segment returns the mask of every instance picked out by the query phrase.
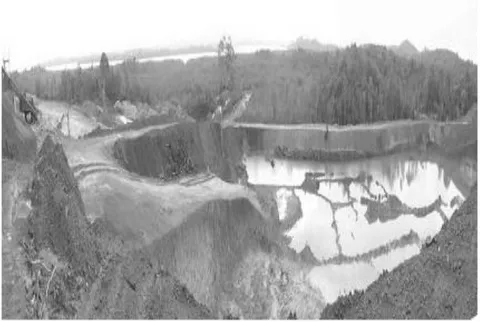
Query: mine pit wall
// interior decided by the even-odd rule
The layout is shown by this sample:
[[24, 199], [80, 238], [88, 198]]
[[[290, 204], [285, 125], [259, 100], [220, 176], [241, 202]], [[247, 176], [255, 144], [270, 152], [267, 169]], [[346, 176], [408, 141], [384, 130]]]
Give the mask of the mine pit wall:
[[114, 156], [126, 170], [148, 177], [164, 177], [170, 175], [173, 168], [177, 174], [188, 174], [202, 172], [208, 170], [227, 182], [237, 182], [238, 177], [236, 168], [236, 164], [241, 164], [241, 152], [229, 142], [224, 142], [220, 123], [205, 122], [203, 123], [181, 123], [163, 129], [153, 130], [139, 137], [118, 139], [115, 143], [113, 150]]
[[322, 128], [290, 126], [268, 127], [238, 124], [224, 129], [224, 132], [240, 132], [231, 135], [247, 142], [248, 154], [256, 154], [260, 153], [295, 159], [340, 160], [345, 160], [382, 155], [429, 145], [436, 147], [447, 153], [477, 141], [476, 124], [454, 123], [416, 122], [402, 122], [381, 125], [342, 127], [338, 131], [334, 128], [328, 132], [328, 139], [325, 138], [326, 130]]

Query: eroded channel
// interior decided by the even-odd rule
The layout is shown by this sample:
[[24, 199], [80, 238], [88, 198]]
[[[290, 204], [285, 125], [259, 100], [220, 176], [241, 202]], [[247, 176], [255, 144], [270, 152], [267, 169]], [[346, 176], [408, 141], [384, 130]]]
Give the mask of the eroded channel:
[[250, 156], [245, 162], [250, 184], [275, 189], [279, 215], [284, 227], [284, 234], [289, 237], [291, 247], [314, 264], [308, 275], [309, 283], [320, 290], [327, 303], [332, 303], [341, 295], [357, 289], [364, 289], [375, 280], [385, 270], [390, 271], [404, 261], [419, 253], [423, 244], [430, 242], [467, 196], [457, 186], [464, 186], [465, 182], [455, 182], [448, 169], [455, 168], [454, 160], [413, 152], [351, 162], [329, 163], [268, 159], [262, 156]]

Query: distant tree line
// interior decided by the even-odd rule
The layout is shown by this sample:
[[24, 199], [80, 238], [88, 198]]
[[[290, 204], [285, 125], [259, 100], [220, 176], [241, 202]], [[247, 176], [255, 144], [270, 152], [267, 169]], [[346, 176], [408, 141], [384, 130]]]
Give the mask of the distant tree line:
[[42, 98], [78, 102], [89, 100], [103, 104], [102, 92], [104, 87], [106, 104], [113, 104], [118, 98], [154, 105], [169, 101], [184, 108], [198, 119], [215, 109], [218, 102], [216, 98], [224, 91], [230, 92], [250, 90], [253, 94], [242, 120], [271, 123], [311, 123], [324, 122], [340, 124], [353, 124], [421, 117], [422, 113], [438, 120], [451, 120], [463, 115], [477, 102], [477, 66], [471, 62], [462, 60], [458, 55], [446, 50], [425, 51], [413, 58], [400, 57], [386, 47], [373, 45], [363, 46], [352, 45], [344, 49], [331, 52], [313, 52], [298, 50], [277, 53], [263, 50], [253, 54], [236, 55], [229, 39], [225, 38], [221, 42], [218, 59], [206, 57], [189, 61], [185, 64], [179, 61], [150, 62], [140, 63], [130, 60], [102, 71], [99, 67], [58, 72], [50, 72], [38, 67], [12, 76], [22, 88]]
[[255, 66], [245, 71], [241, 78], [248, 81], [253, 90], [254, 95], [244, 117], [246, 121], [258, 121], [278, 123], [316, 123], [321, 122], [341, 124], [371, 123], [379, 121], [417, 118], [424, 114], [439, 120], [451, 120], [465, 114], [477, 100], [477, 66], [469, 62], [462, 61], [459, 57], [448, 51], [435, 51], [423, 53], [418, 57], [410, 59], [400, 57], [384, 47], [378, 46], [367, 46], [359, 47], [352, 45], [344, 50], [333, 53], [314, 53], [301, 50], [280, 56], [272, 54], [262, 53], [255, 58], [251, 57], [246, 65]]

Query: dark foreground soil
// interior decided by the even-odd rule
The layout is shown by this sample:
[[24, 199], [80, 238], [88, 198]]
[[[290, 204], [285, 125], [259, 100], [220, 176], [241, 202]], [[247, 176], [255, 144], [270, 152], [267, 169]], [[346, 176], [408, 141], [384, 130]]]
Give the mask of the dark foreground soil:
[[333, 305], [328, 305], [322, 313], [322, 318], [329, 319], [469, 319], [477, 315], [477, 185], [472, 188], [470, 196], [464, 203], [461, 208], [454, 213], [450, 221], [446, 223], [439, 234], [429, 244], [424, 246], [420, 254], [403, 263], [391, 272], [382, 274], [377, 281], [368, 287], [366, 291], [352, 294], [339, 298]]

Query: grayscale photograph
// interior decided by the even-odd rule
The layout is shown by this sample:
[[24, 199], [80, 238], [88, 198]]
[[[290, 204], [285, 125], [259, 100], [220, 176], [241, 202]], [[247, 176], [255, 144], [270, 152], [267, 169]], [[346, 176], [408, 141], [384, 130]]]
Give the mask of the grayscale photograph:
[[478, 0], [246, 0], [238, 2], [214, 0], [115, 1], [101, 0], [4, 0], [0, 2], [0, 39], [2, 84], [2, 319], [159, 320], [297, 319], [301, 320], [374, 319], [472, 319], [477, 316], [477, 200]]

